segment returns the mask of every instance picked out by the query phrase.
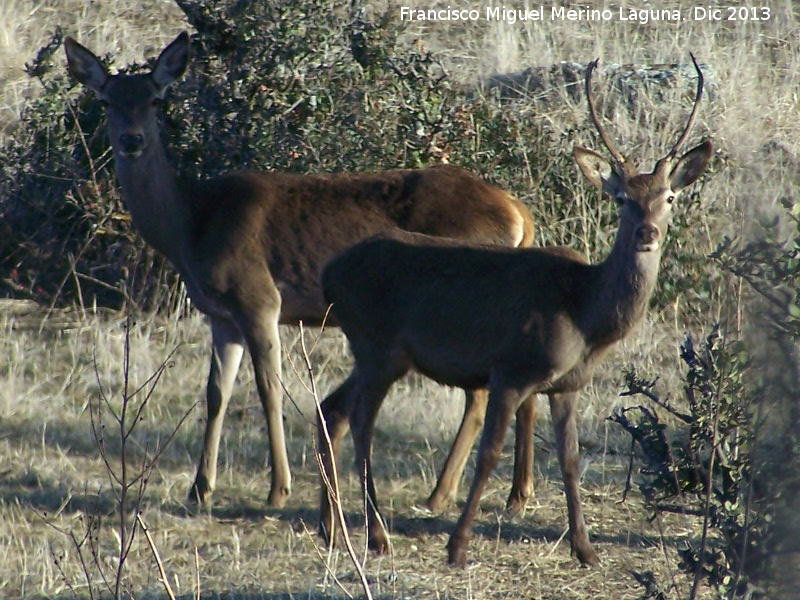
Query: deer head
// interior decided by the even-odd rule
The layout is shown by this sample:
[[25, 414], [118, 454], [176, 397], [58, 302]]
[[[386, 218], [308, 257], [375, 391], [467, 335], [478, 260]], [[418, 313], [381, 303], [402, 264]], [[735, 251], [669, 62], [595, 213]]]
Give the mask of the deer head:
[[656, 252], [660, 250], [669, 221], [673, 204], [679, 192], [697, 180], [707, 166], [713, 153], [712, 142], [706, 140], [679, 158], [678, 153], [693, 127], [703, 93], [704, 78], [701, 70], [692, 54], [692, 59], [698, 74], [698, 83], [694, 106], [684, 131], [668, 154], [657, 162], [652, 173], [640, 174], [635, 166], [615, 146], [603, 128], [597, 114], [591, 92], [591, 78], [599, 59], [588, 65], [585, 83], [586, 94], [591, 118], [606, 148], [611, 155], [610, 161], [594, 151], [578, 146], [574, 147], [574, 157], [585, 177], [619, 204], [622, 212], [619, 241], [631, 244], [637, 253]]
[[112, 147], [117, 158], [138, 159], [146, 149], [158, 141], [157, 105], [168, 87], [183, 75], [189, 60], [189, 35], [184, 31], [162, 51], [150, 73], [138, 75], [109, 75], [97, 57], [89, 50], [69, 36], [64, 41], [70, 74], [97, 94], [105, 106], [109, 124], [109, 131]]

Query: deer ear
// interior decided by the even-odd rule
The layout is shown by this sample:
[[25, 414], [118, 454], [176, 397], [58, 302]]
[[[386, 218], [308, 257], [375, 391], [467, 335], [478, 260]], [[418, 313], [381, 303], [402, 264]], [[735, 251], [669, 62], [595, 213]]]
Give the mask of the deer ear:
[[588, 180], [599, 189], [605, 192], [613, 198], [617, 197], [624, 187], [624, 181], [615, 171], [612, 165], [606, 158], [594, 151], [579, 146], [575, 146], [573, 152], [574, 157], [581, 171]]
[[163, 96], [166, 88], [182, 76], [188, 65], [190, 53], [189, 37], [187, 32], [183, 31], [160, 54], [152, 71], [152, 78], [158, 89], [159, 96]]
[[99, 95], [102, 95], [102, 91], [108, 78], [107, 72], [97, 57], [89, 50], [80, 44], [71, 37], [67, 36], [64, 41], [64, 46], [67, 58], [67, 63], [68, 71], [75, 79], [89, 88]]
[[690, 185], [695, 182], [707, 167], [713, 154], [713, 146], [710, 140], [706, 140], [696, 147], [684, 154], [672, 170], [669, 177], [671, 190], [676, 192]]

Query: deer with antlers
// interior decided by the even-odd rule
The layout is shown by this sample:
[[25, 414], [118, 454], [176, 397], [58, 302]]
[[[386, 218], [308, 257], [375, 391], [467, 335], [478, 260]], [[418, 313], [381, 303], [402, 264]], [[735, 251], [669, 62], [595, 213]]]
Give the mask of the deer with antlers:
[[[280, 508], [289, 496], [291, 481], [283, 425], [279, 324], [321, 324], [327, 312], [319, 281], [320, 266], [331, 256], [378, 232], [395, 228], [478, 243], [529, 247], [533, 238], [533, 221], [529, 212], [517, 198], [456, 166], [442, 165], [426, 169], [323, 175], [301, 175], [250, 171], [199, 181], [183, 178], [172, 169], [160, 139], [157, 104], [171, 84], [181, 77], [188, 66], [190, 39], [184, 31], [161, 52], [149, 74], [109, 75], [96, 56], [69, 36], [64, 40], [69, 72], [98, 96], [105, 105], [117, 176], [135, 227], [148, 244], [164, 255], [179, 273], [194, 305], [209, 317], [212, 335], [211, 365], [207, 388], [207, 417], [202, 454], [188, 500], [197, 503], [206, 502], [215, 486], [218, 453], [223, 421], [245, 346], [251, 354], [259, 397], [268, 422], [272, 475], [269, 504]], [[477, 431], [464, 425], [458, 436], [431, 503], [440, 507], [451, 497]], [[468, 391], [464, 424], [482, 422], [488, 396], [485, 391]], [[523, 490], [531, 485], [529, 473], [519, 487]]]
[[[579, 491], [579, 452], [576, 422], [578, 395], [607, 351], [643, 319], [657, 281], [663, 245], [673, 205], [680, 191], [695, 182], [706, 168], [713, 154], [711, 141], [705, 141], [678, 158], [678, 152], [692, 130], [703, 93], [703, 74], [692, 56], [698, 75], [696, 98], [687, 125], [676, 144], [651, 173], [641, 173], [613, 144], [600, 123], [591, 94], [591, 77], [598, 61], [589, 64], [584, 80], [590, 116], [612, 160], [579, 145], [574, 148], [574, 158], [585, 177], [619, 205], [620, 223], [613, 248], [604, 262], [589, 264], [571, 248], [511, 249], [477, 248], [427, 242], [424, 237], [396, 234], [369, 239], [333, 258], [323, 269], [322, 287], [333, 313], [349, 340], [356, 363], [349, 378], [323, 402], [320, 429], [322, 461], [329, 480], [344, 432], [351, 427], [357, 464], [366, 491], [370, 547], [386, 552], [390, 544], [378, 508], [371, 466], [371, 448], [375, 418], [390, 385], [412, 368], [442, 383], [468, 388], [488, 387], [490, 393], [474, 478], [465, 506], [448, 543], [449, 563], [465, 564], [472, 524], [485, 486], [500, 457], [505, 433], [515, 411], [524, 407], [530, 417], [536, 413], [532, 398], [540, 392], [548, 395], [567, 504], [571, 550], [582, 564], [599, 563], [586, 531]], [[320, 531], [332, 543], [334, 525], [328, 489], [321, 490]], [[323, 444], [324, 424], [330, 432], [332, 452]]]

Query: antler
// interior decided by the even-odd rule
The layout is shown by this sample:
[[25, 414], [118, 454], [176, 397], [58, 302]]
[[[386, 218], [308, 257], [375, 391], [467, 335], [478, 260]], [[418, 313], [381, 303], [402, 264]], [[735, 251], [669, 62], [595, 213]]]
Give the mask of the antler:
[[704, 77], [701, 69], [696, 60], [694, 55], [690, 53], [693, 62], [698, 75], [698, 82], [695, 103], [687, 124], [682, 135], [669, 153], [666, 158], [668, 163], [676, 157], [679, 150], [687, 138], [694, 124], [695, 118], [698, 112], [703, 93], [704, 81]]
[[597, 115], [591, 92], [591, 82], [592, 74], [599, 62], [599, 58], [591, 62], [587, 65], [587, 70], [585, 82], [585, 90], [592, 120], [604, 144], [618, 165], [624, 169], [627, 169], [628, 162], [624, 155], [616, 149], [608, 136], [602, 126]]

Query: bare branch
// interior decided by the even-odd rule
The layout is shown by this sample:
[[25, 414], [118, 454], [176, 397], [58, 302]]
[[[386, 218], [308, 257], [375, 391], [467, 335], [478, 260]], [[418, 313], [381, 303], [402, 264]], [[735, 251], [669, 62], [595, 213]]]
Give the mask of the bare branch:
[[148, 529], [141, 516], [141, 513], [137, 513], [136, 517], [136, 521], [144, 534], [155, 560], [159, 573], [159, 580], [164, 588], [170, 600], [177, 600], [175, 595], [169, 582], [169, 580], [155, 543]]

